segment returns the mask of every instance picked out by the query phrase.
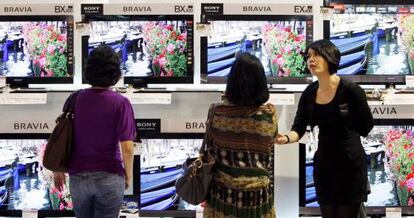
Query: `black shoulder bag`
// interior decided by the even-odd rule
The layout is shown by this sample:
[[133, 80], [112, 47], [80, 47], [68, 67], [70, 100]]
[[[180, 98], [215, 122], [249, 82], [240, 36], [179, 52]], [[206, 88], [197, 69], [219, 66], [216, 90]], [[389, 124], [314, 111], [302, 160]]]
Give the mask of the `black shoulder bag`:
[[77, 97], [80, 91], [76, 91], [69, 96], [66, 103], [62, 113], [56, 120], [56, 125], [47, 143], [43, 159], [43, 166], [48, 169], [55, 172], [68, 172], [70, 161], [72, 149], [73, 139], [73, 126], [74, 110]]
[[209, 153], [209, 149], [207, 145], [208, 136], [211, 130], [212, 122], [214, 115], [215, 105], [213, 104], [210, 108], [207, 123], [206, 130], [202, 144], [199, 153], [199, 157], [195, 158], [188, 159], [184, 162], [182, 175], [177, 180], [175, 186], [177, 194], [184, 200], [189, 203], [195, 205], [205, 201], [210, 191], [210, 187], [213, 177], [212, 173], [215, 163], [215, 159]]

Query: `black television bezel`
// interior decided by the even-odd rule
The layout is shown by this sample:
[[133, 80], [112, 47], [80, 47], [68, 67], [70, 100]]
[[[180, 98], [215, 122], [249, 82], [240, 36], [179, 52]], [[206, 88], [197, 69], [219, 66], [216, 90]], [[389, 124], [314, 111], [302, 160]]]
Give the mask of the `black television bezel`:
[[74, 71], [74, 20], [73, 15], [32, 15], [24, 16], [20, 15], [12, 16], [8, 16], [0, 15], [0, 22], [11, 22], [18, 21], [22, 22], [41, 21], [66, 21], [68, 26], [67, 33], [67, 73], [71, 76], [63, 77], [20, 77], [6, 76], [6, 84], [21, 84], [24, 86], [28, 84], [64, 84], [73, 83]]
[[[306, 151], [305, 144], [299, 142], [299, 216], [319, 216], [321, 215], [319, 207], [307, 207], [305, 202], [306, 198]], [[405, 125], [414, 126], [414, 119], [374, 119], [374, 126], [380, 126], [401, 125]], [[377, 218], [377, 215], [385, 215], [386, 208], [391, 208], [393, 207], [381, 206], [366, 206], [366, 211], [369, 216], [373, 215]], [[402, 215], [414, 215], [414, 207], [410, 207], [398, 206], [397, 208], [402, 208]]]
[[[204, 22], [210, 23], [208, 21], [278, 21], [282, 20], [291, 21], [304, 21], [305, 23], [310, 22], [312, 23], [312, 28], [305, 28], [310, 33], [306, 35], [306, 45], [312, 42], [313, 38], [313, 15], [247, 15], [232, 15], [204, 14], [202, 15]], [[200, 75], [201, 83], [214, 84], [225, 84], [228, 79], [225, 77], [207, 77], [207, 61], [208, 53], [207, 49], [208, 45], [208, 41], [207, 37], [200, 37]], [[308, 84], [312, 83], [313, 79], [310, 73], [306, 67], [305, 70], [307, 76], [303, 77], [267, 77], [267, 84]], [[312, 38], [311, 41], [308, 37]]]
[[[18, 133], [0, 133], [0, 140], [34, 140], [38, 139], [47, 141], [50, 137], [51, 134], [45, 133], [26, 133], [22, 134]], [[47, 210], [41, 209], [37, 210], [39, 218], [54, 217], [75, 217], [74, 210]], [[133, 198], [137, 199], [138, 205], [139, 207], [139, 199], [140, 195], [139, 192], [140, 188], [139, 183], [140, 185], [140, 177], [138, 173], [133, 173], [133, 194], [131, 195], [124, 195], [125, 198]], [[0, 209], [0, 216], [15, 217], [22, 217], [23, 210], [4, 210]], [[134, 155], [133, 172], [140, 170], [140, 155]]]
[[[383, 85], [387, 86], [398, 85], [405, 85], [406, 82], [405, 77], [408, 75], [414, 75], [414, 71], [413, 74], [401, 75], [342, 75], [338, 75], [341, 77], [346, 78], [355, 82], [355, 83], [367, 85]], [[379, 2], [376, 0], [324, 0], [324, 6], [330, 6], [330, 4], [339, 4], [362, 5], [368, 5], [385, 6], [412, 5], [414, 8], [414, 2], [411, 0], [382, 0]], [[330, 20], [323, 20], [323, 38], [330, 40]]]
[[[139, 204], [140, 216], [145, 217], [195, 217], [196, 211], [194, 210], [141, 210], [140, 191], [139, 191], [138, 196], [139, 194]], [[204, 137], [204, 133], [154, 133], [152, 134], [145, 134], [141, 135], [141, 139], [203, 139]], [[140, 182], [139, 185], [139, 190], [140, 190]], [[141, 172], [141, 169], [139, 169], [139, 172]]]
[[[83, 15], [83, 19], [85, 23], [96, 21], [131, 21], [129, 20], [138, 21], [149, 21], [166, 20], [191, 21], [193, 26], [192, 28], [187, 29], [187, 53], [187, 61], [190, 57], [192, 63], [187, 63], [187, 76], [183, 77], [136, 77], [134, 76], [124, 77], [124, 84], [130, 84], [137, 87], [144, 86], [148, 84], [188, 84], [194, 83], [194, 15]], [[82, 36], [82, 84], [88, 84], [87, 80], [84, 75], [88, 54], [88, 42], [89, 36]]]

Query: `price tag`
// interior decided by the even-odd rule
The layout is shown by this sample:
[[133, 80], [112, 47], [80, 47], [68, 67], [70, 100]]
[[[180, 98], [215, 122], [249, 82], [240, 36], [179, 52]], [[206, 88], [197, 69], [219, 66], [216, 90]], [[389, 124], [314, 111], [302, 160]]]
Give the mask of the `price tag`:
[[402, 212], [401, 208], [386, 208], [386, 218], [401, 218], [402, 216]]
[[294, 105], [295, 101], [295, 99], [294, 94], [270, 94], [269, 101], [267, 101], [275, 105]]
[[128, 93], [124, 95], [130, 100], [131, 104], [171, 104], [171, 93], [134, 93], [128, 94]]
[[320, 13], [322, 17], [322, 20], [331, 20], [333, 17], [334, 12], [334, 8], [332, 7], [321, 7], [320, 9]]
[[204, 209], [202, 207], [198, 206], [196, 208], [196, 218], [203, 218], [203, 211]]
[[407, 87], [414, 88], [414, 76], [412, 75], [408, 75], [405, 77], [406, 81], [406, 85]]
[[5, 93], [0, 95], [0, 104], [9, 104], [13, 105], [28, 104], [46, 104], [47, 100], [47, 93]]
[[211, 25], [206, 23], [196, 23], [196, 29], [200, 36], [203, 37], [207, 37], [211, 36]]
[[22, 218], [38, 218], [38, 211], [35, 209], [23, 209], [22, 212]]
[[0, 88], [2, 88], [6, 87], [6, 77], [4, 76], [0, 76]]

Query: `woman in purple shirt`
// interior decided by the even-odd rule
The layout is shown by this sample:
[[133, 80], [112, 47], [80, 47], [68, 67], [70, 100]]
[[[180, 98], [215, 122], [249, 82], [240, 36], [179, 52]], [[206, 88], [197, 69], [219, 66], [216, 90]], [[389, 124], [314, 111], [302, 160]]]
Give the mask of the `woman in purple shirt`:
[[[87, 80], [93, 87], [81, 91], [77, 97], [74, 113], [74, 146], [69, 169], [70, 183], [70, 190], [75, 214], [77, 218], [114, 218], [118, 217], [124, 194], [124, 190], [130, 186], [132, 182], [133, 148], [133, 140], [135, 139], [136, 131], [132, 107], [128, 99], [110, 89], [119, 79], [121, 75], [119, 56], [108, 46], [100, 46], [92, 51], [89, 56], [85, 74]], [[55, 173], [55, 186], [61, 187], [65, 178], [63, 173]]]

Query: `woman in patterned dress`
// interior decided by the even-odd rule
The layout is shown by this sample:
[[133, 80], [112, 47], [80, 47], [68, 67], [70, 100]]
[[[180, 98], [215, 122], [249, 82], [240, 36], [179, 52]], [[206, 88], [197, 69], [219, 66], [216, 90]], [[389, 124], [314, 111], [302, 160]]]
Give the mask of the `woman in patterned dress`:
[[273, 169], [274, 163], [273, 156], [274, 138], [277, 134], [277, 121], [275, 108], [271, 103], [265, 104], [269, 97], [266, 78], [263, 67], [259, 59], [248, 53], [243, 53], [237, 58], [232, 67], [227, 82], [225, 101], [214, 108], [214, 115], [207, 139], [207, 145], [216, 160], [215, 171], [210, 193], [205, 206], [204, 213], [204, 218], [219, 218], [224, 217], [233, 218], [275, 218], [274, 201]]

